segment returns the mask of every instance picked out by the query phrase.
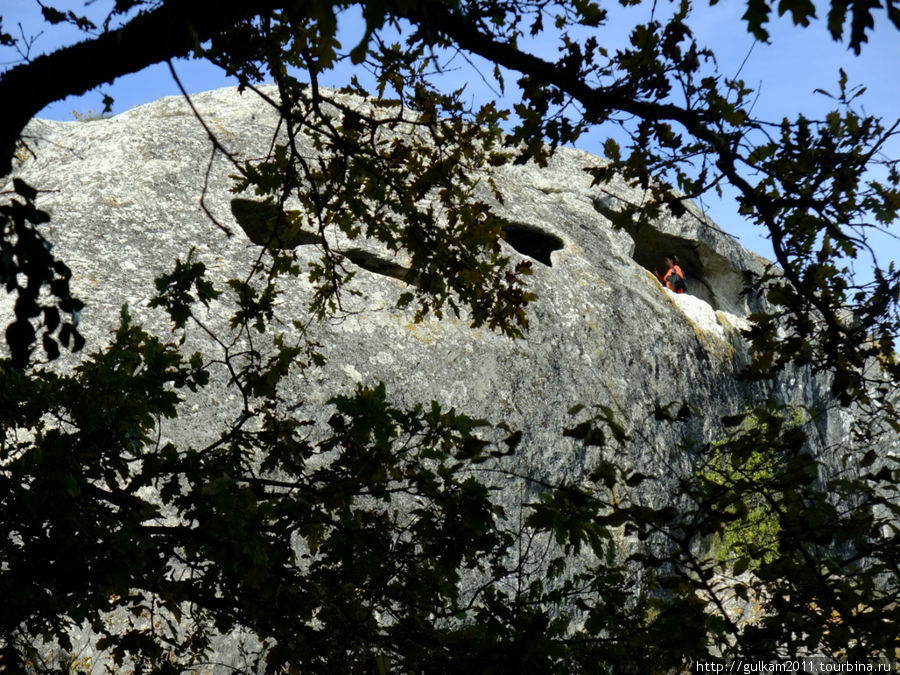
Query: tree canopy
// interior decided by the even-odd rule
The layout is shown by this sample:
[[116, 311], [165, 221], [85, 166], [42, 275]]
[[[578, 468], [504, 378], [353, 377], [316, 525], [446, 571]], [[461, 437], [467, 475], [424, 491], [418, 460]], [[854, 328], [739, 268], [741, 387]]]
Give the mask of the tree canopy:
[[[751, 87], [715, 72], [715, 56], [692, 38], [687, 0], [633, 27], [627, 48], [609, 50], [603, 41], [609, 8], [594, 2], [364, 2], [365, 37], [347, 50], [335, 40], [340, 13], [357, 2], [115, 0], [103, 25], [43, 5], [46, 22], [72, 22], [85, 31], [85, 41], [9, 68], [0, 75], [0, 174], [9, 175], [18, 156], [32, 152], [24, 126], [45, 104], [186, 54], [220, 64], [248, 90], [274, 80], [285, 140], [262, 162], [235, 164], [236, 186], [280, 208], [291, 198], [303, 207], [283, 223], [316, 239], [329, 229], [371, 237], [409, 256], [416, 283], [400, 302], [416, 317], [464, 312], [472, 323], [516, 336], [528, 329], [528, 264], [511, 267], [498, 244], [505, 222], [474, 195], [472, 171], [483, 165], [546, 161], [555, 148], [616, 127], [630, 140], [605, 142], [606, 164], [592, 175], [599, 188], [616, 175], [647, 191], [642, 204], [623, 204], [611, 217], [622, 228], [685, 211], [685, 202], [727, 183], [737, 190], [740, 211], [768, 233], [777, 261], [746, 286], [766, 294], [769, 310], [752, 315], [750, 378], [764, 378], [785, 367], [805, 367], [828, 376], [835, 397], [856, 419], [845, 473], [828, 477], [805, 449], [812, 422], [796, 411], [763, 404], [722, 420], [723, 438], [708, 447], [678, 506], [655, 510], [612, 496], [612, 488], [637, 490], [647, 478], [601, 463], [583, 481], [549, 486], [514, 527], [469, 468], [514, 453], [522, 437], [500, 421], [475, 420], [432, 403], [400, 410], [376, 382], [336, 401], [327, 433], [313, 442], [303, 434], [307, 419], [279, 409], [278, 382], [290, 368], [315, 368], [321, 359], [312, 343], [278, 343], [273, 354], [227, 351], [215, 359], [227, 367], [243, 407], [207, 448], [157, 443], [159, 420], [177, 415], [179, 392], [208, 386], [212, 357], [180, 353], [176, 338], [201, 305], [228, 291], [237, 299], [232, 325], [238, 340], [272, 321], [279, 276], [302, 276], [316, 289], [309, 310], [312, 321], [337, 310], [346, 274], [340, 254], [323, 245], [320, 265], [301, 273], [275, 231], [254, 276], [217, 289], [188, 251], [147, 300], [171, 315], [172, 335], [151, 335], [124, 311], [114, 341], [62, 372], [52, 367], [63, 349], [82, 352], [77, 316], [87, 299], [72, 297], [69, 268], [47, 246], [38, 190], [16, 177], [0, 206], [1, 278], [16, 306], [5, 333], [9, 356], [0, 362], [0, 590], [0, 664], [13, 670], [62, 668], [40, 660], [40, 639], [66, 646], [72, 626], [89, 625], [116, 660], [138, 670], [179, 672], [201, 662], [213, 634], [246, 629], [260, 640], [255, 659], [273, 672], [411, 671], [576, 672], [664, 671], [700, 658], [819, 654], [836, 658], [893, 658], [899, 649], [896, 466], [876, 452], [886, 433], [900, 432], [893, 396], [900, 368], [896, 352], [900, 269], [878, 267], [868, 233], [895, 225], [900, 205], [898, 166], [880, 151], [900, 126], [866, 115], [846, 77], [830, 92], [835, 108], [821, 119], [756, 120]], [[432, 75], [455, 49], [496, 65], [491, 78], [499, 90], [512, 72], [520, 99], [510, 111], [436, 87]], [[900, 9], [866, 0], [832, 0], [826, 19], [831, 36], [859, 53], [876, 19], [900, 27]], [[578, 408], [564, 434], [584, 445], [636, 445], [606, 408]], [[353, 78], [344, 91], [381, 100], [387, 113], [369, 116], [343, 106], [319, 81], [338, 63], [351, 63], [375, 79], [370, 90]], [[809, 2], [750, 0], [742, 27], [764, 41], [773, 8], [805, 30], [817, 11]], [[763, 606], [755, 624], [736, 624], [723, 605], [721, 573], [736, 578], [729, 592]], [[531, 578], [510, 551], [522, 537], [544, 537], [554, 545]], [[617, 560], [613, 533], [622, 528], [656, 544]], [[321, 157], [310, 163], [293, 142], [300, 133], [316, 137]], [[527, 50], [538, 36], [560, 45], [555, 60]], [[103, 619], [117, 609], [137, 617], [127, 628], [113, 630]], [[697, 541], [733, 542], [724, 556], [699, 554]], [[694, 411], [657, 410], [658, 423], [679, 425]], [[872, 255], [872, 280], [855, 278], [850, 263]], [[384, 144], [382, 132], [411, 124], [421, 131]], [[161, 616], [165, 626], [145, 631], [139, 618]], [[591, 552], [593, 565], [571, 564], [578, 552]], [[0, 21], [0, 42], [17, 41]]]

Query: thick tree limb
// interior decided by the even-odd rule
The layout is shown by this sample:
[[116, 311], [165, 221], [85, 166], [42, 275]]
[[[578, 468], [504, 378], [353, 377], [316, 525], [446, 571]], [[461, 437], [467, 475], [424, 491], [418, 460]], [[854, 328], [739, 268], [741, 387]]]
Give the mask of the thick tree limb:
[[71, 95], [78, 95], [117, 78], [171, 58], [187, 55], [201, 43], [242, 21], [283, 6], [283, 0], [256, 0], [252, 3], [241, 0], [166, 0], [158, 9], [138, 15], [121, 28], [57, 51], [11, 69], [0, 77], [0, 101], [4, 102], [0, 122], [0, 176], [10, 173], [15, 144], [28, 121], [48, 104]]

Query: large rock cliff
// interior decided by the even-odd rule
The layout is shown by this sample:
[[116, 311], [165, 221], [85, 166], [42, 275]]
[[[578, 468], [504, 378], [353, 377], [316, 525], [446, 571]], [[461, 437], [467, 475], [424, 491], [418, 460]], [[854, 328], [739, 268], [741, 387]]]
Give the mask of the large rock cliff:
[[[359, 269], [346, 290], [341, 314], [311, 327], [328, 363], [291, 378], [284, 391], [288, 399], [327, 411], [326, 401], [360, 383], [386, 382], [389, 396], [403, 402], [438, 400], [443, 405], [524, 431], [519, 460], [532, 474], [553, 479], [578, 477], [592, 458], [576, 452], [559, 431], [572, 423], [568, 411], [576, 403], [609, 405], [637, 441], [619, 461], [661, 479], [645, 499], [659, 505], [672, 499], [677, 477], [690, 471], [692, 459], [683, 444], [716, 438], [720, 416], [741, 411], [749, 402], [769, 397], [823, 411], [831, 404], [823, 382], [796, 371], [765, 384], [746, 384], [737, 376], [749, 357], [740, 333], [753, 301], [741, 295], [743, 271], [759, 272], [766, 264], [692, 209], [683, 217], [662, 219], [653, 230], [629, 232], [613, 229], [604, 212], [616, 198], [637, 202], [641, 195], [622, 183], [594, 188], [585, 169], [602, 161], [584, 152], [561, 149], [544, 169], [531, 165], [502, 167], [493, 173], [504, 199], [496, 208], [513, 223], [505, 242], [514, 261], [523, 256], [532, 260], [530, 327], [523, 339], [511, 339], [483, 328], [472, 329], [464, 317], [413, 321], [412, 314], [395, 306], [407, 284], [390, 271], [404, 260], [383, 260], [387, 253], [366, 243], [337, 241], [337, 247], [353, 248]], [[67, 122], [34, 121], [27, 130], [35, 157], [26, 159], [16, 173], [42, 191], [37, 204], [53, 216], [45, 234], [74, 272], [74, 292], [88, 302], [80, 321], [90, 349], [107, 340], [125, 302], [138, 321], [165, 332], [168, 317], [147, 307], [154, 280], [193, 248], [217, 280], [241, 277], [261, 252], [235, 221], [231, 193], [233, 165], [210, 147], [206, 132], [182, 98], [167, 98], [104, 120]], [[274, 111], [254, 95], [227, 89], [194, 96], [194, 105], [227, 150], [239, 159], [261, 158], [267, 152], [277, 120]], [[235, 411], [236, 399], [223, 384], [183, 403], [181, 417], [163, 429], [164, 436], [197, 445]], [[304, 316], [310, 292], [302, 277], [285, 283], [277, 310], [285, 328]], [[651, 271], [670, 250], [678, 254], [688, 276], [689, 294], [677, 295], [661, 287]], [[655, 408], [683, 400], [704, 414], [689, 425], [653, 424]], [[841, 442], [846, 421], [837, 412], [820, 417], [818, 449]], [[205, 320], [214, 332], [228, 334], [228, 299], [213, 300]], [[196, 329], [185, 348], [216, 349]], [[301, 263], [318, 255], [313, 246], [296, 249]], [[228, 238], [204, 210], [236, 234]]]
[[[382, 250], [354, 258], [362, 266], [344, 297], [343, 314], [314, 328], [329, 363], [312, 379], [296, 383], [298, 399], [321, 403], [358, 382], [385, 381], [393, 395], [411, 401], [432, 400], [523, 428], [533, 462], [552, 474], [574, 468], [568, 451], [552, 442], [572, 403], [603, 403], [614, 407], [635, 428], [656, 405], [685, 400], [706, 411], [712, 434], [718, 417], [768, 393], [815, 408], [825, 403], [820, 385], [795, 373], [777, 382], [775, 392], [746, 387], [736, 376], [748, 357], [739, 332], [751, 307], [741, 293], [743, 271], [759, 272], [765, 263], [693, 209], [681, 218], [663, 218], [652, 231], [626, 233], [612, 228], [603, 211], [615, 198], [637, 202], [642, 195], [621, 183], [594, 188], [585, 169], [602, 161], [586, 153], [564, 149], [557, 152], [547, 167], [507, 166], [493, 172], [505, 202], [496, 208], [514, 224], [506, 235], [512, 258], [532, 258], [531, 288], [538, 298], [530, 309], [530, 327], [524, 339], [510, 339], [485, 329], [470, 329], [464, 318], [413, 322], [411, 314], [394, 308], [406, 284], [379, 266]], [[139, 107], [110, 119], [72, 122], [34, 121], [28, 129], [36, 154], [17, 173], [42, 191], [38, 205], [53, 216], [45, 234], [74, 272], [74, 292], [88, 301], [80, 323], [91, 344], [104, 341], [116, 324], [120, 306], [126, 302], [138, 320], [164, 327], [162, 317], [145, 308], [155, 280], [192, 247], [218, 280], [239, 277], [260, 253], [233, 218], [232, 166], [219, 152], [211, 163], [208, 137], [184, 100], [176, 96]], [[231, 154], [243, 160], [264, 157], [277, 120], [272, 109], [253, 95], [226, 89], [195, 96], [195, 106]], [[671, 250], [679, 255], [688, 276], [690, 293], [678, 296], [661, 287], [650, 270]], [[279, 309], [285, 322], [302, 317], [309, 293], [300, 281], [285, 288]], [[667, 429], [645, 429], [648, 453], [663, 456], [676, 443]], [[188, 426], [199, 431], [226, 401], [196, 401]], [[208, 316], [212, 329], [225, 332], [226, 308], [214, 302]], [[314, 246], [297, 248], [302, 263], [317, 256]], [[203, 209], [237, 234], [228, 238]]]

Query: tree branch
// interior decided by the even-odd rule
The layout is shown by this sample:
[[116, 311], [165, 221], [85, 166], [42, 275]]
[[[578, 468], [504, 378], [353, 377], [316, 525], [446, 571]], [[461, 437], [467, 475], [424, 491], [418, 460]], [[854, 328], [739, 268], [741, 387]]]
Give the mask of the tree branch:
[[[716, 129], [703, 109], [687, 109], [674, 104], [634, 98], [633, 94], [610, 87], [596, 87], [587, 83], [583, 77], [558, 65], [522, 51], [513, 44], [496, 39], [475, 21], [446, 7], [440, 0], [432, 0], [400, 15], [417, 25], [426, 20], [419, 12], [425, 12], [429, 22], [461, 48], [506, 68], [537, 79], [569, 95], [580, 103], [589, 118], [604, 119], [609, 112], [619, 111], [630, 113], [643, 120], [658, 121], [669, 120], [681, 125], [696, 138], [708, 145], [716, 166], [747, 201], [755, 206], [760, 220], [769, 230], [774, 253], [786, 276], [795, 288], [803, 290], [806, 286], [791, 265], [790, 254], [784, 242], [786, 234], [777, 216], [775, 205], [761, 197], [736, 166], [739, 157], [730, 138]], [[810, 290], [801, 296], [819, 312], [831, 341], [837, 343], [845, 329], [826, 300]]]
[[237, 23], [282, 6], [284, 0], [260, 0], [250, 3], [240, 0], [166, 0], [158, 9], [140, 14], [120, 28], [40, 57], [11, 69], [0, 77], [0, 99], [3, 103], [3, 114], [0, 118], [0, 177], [11, 171], [15, 146], [26, 124], [46, 105], [71, 95], [79, 95], [121, 76], [139, 71], [151, 65], [187, 55], [202, 43], [232, 27]]

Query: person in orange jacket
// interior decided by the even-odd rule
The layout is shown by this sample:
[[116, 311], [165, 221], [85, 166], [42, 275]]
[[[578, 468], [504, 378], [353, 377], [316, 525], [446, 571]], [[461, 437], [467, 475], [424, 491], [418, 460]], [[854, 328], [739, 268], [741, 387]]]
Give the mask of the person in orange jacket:
[[679, 264], [678, 258], [674, 253], [670, 253], [664, 258], [667, 268], [665, 274], [661, 275], [655, 268], [654, 271], [659, 281], [668, 289], [676, 293], [684, 293], [686, 290], [685, 276]]

